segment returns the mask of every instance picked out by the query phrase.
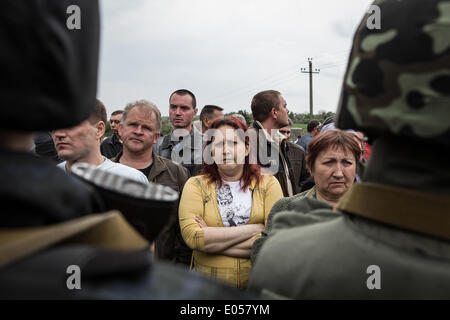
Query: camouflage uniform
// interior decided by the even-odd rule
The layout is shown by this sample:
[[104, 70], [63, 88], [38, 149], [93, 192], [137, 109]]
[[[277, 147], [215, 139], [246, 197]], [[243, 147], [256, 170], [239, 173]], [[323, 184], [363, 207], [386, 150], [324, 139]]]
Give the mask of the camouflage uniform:
[[355, 35], [338, 110], [337, 124], [340, 128], [361, 130], [374, 142], [371, 159], [363, 177], [363, 183], [354, 185], [345, 195], [338, 206], [338, 211], [332, 211], [315, 199], [307, 198], [297, 202], [294, 210], [278, 213], [273, 222], [272, 236], [266, 241], [255, 262], [249, 284], [249, 288], [273, 297], [346, 299], [393, 298], [450, 298], [450, 168], [443, 154], [450, 146], [450, 0], [407, 1], [385, 0], [373, 2], [381, 8], [381, 29], [370, 30], [366, 25], [372, 14], [366, 14]]

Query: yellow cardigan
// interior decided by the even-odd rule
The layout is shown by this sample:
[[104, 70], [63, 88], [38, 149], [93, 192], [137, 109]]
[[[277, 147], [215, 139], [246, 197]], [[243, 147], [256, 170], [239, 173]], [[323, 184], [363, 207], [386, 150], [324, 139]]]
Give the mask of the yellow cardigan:
[[[251, 266], [250, 259], [232, 257], [223, 255], [205, 253], [204, 237], [204, 233], [202, 229], [195, 220], [195, 216], [201, 216], [208, 226], [217, 227], [224, 227], [218, 206], [215, 185], [214, 183], [208, 183], [208, 179], [203, 175], [192, 177], [185, 184], [182, 194], [179, 207], [179, 219], [182, 236], [187, 245], [193, 250], [191, 268], [212, 278], [220, 280], [237, 287], [245, 288], [249, 277]], [[266, 223], [268, 215], [274, 203], [283, 197], [282, 189], [277, 179], [273, 176], [267, 175], [263, 175], [257, 187], [253, 181], [249, 187], [252, 194], [252, 206], [249, 224]]]

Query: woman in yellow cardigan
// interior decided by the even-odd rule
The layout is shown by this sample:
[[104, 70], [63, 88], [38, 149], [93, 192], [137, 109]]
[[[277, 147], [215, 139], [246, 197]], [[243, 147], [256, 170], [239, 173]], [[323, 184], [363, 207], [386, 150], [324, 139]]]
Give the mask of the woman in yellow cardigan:
[[270, 211], [274, 203], [283, 197], [282, 191], [278, 181], [275, 177], [266, 175], [262, 176], [258, 165], [249, 163], [249, 139], [244, 135], [248, 128], [242, 121], [235, 117], [228, 117], [214, 122], [209, 133], [213, 132], [211, 139], [206, 142], [206, 150], [210, 150], [211, 158], [208, 164], [204, 164], [203, 174], [189, 179], [184, 187], [180, 202], [179, 213], [180, 227], [183, 238], [187, 245], [193, 249], [191, 268], [212, 278], [220, 280], [240, 288], [245, 288], [249, 277], [251, 267], [250, 256], [253, 243], [263, 229]]

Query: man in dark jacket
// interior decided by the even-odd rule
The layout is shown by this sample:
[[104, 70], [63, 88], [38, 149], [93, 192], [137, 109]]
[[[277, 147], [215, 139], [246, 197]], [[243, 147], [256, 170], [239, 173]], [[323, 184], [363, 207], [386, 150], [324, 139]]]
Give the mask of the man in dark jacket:
[[300, 146], [294, 143], [290, 140], [291, 132], [293, 125], [292, 119], [288, 119], [288, 126], [280, 128], [279, 132], [286, 137], [287, 145], [287, 158], [288, 158], [292, 168], [294, 179], [294, 183], [298, 186], [298, 190], [302, 190], [304, 183], [310, 175], [310, 174], [306, 166], [306, 154], [304, 149]]
[[196, 97], [191, 91], [184, 89], [179, 89], [172, 93], [169, 98], [169, 117], [174, 129], [168, 134], [159, 139], [154, 148], [155, 153], [160, 156], [171, 160], [181, 164], [188, 169], [191, 176], [198, 174], [202, 170], [203, 153], [203, 135], [193, 124], [193, 119], [198, 110], [196, 106]]
[[304, 151], [299, 147], [288, 141], [278, 130], [283, 127], [289, 125], [288, 110], [286, 106], [286, 101], [278, 91], [268, 90], [259, 93], [253, 97], [251, 105], [253, 117], [255, 121], [253, 125], [257, 139], [256, 148], [251, 149], [252, 158], [257, 159], [257, 163], [261, 166], [262, 172], [274, 175], [279, 181], [283, 191], [284, 196], [291, 196], [300, 192], [301, 188], [301, 184], [309, 175], [306, 168]]
[[122, 151], [122, 142], [119, 136], [118, 129], [119, 125], [122, 120], [123, 110], [117, 110], [112, 112], [110, 120], [110, 127], [113, 134], [105, 139], [102, 143], [100, 147], [101, 154], [107, 158], [110, 159], [115, 156]]

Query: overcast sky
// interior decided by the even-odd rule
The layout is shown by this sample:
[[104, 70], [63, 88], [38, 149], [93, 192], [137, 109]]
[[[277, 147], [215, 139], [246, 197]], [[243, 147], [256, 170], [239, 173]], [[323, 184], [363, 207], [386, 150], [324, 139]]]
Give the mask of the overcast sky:
[[223, 107], [228, 112], [244, 109], [250, 111], [250, 105], [253, 95], [262, 90], [273, 89], [280, 91], [287, 101], [289, 110], [295, 112], [309, 112], [309, 85], [308, 74], [301, 73], [300, 68], [308, 66], [307, 57], [313, 57], [313, 68], [320, 68], [320, 73], [314, 76], [314, 111], [335, 111], [354, 31], [372, 0], [254, 0], [222, 0], [218, 1], [194, 0], [101, 0], [102, 26], [98, 97], [105, 103], [109, 115], [113, 110], [121, 109], [129, 102], [141, 99], [146, 99], [156, 104], [164, 115], [168, 115], [168, 97], [175, 89], [184, 88], [191, 90], [196, 96], [199, 109], [206, 104], [215, 104]]

